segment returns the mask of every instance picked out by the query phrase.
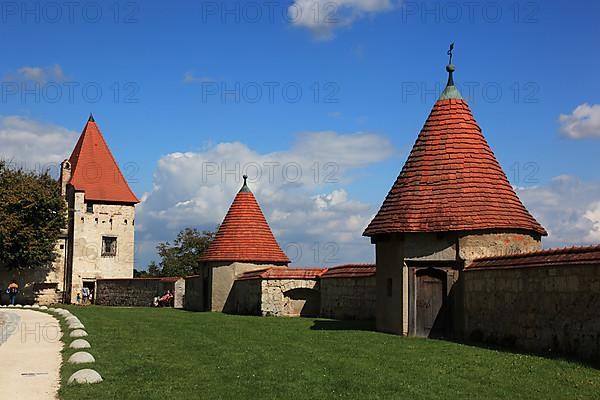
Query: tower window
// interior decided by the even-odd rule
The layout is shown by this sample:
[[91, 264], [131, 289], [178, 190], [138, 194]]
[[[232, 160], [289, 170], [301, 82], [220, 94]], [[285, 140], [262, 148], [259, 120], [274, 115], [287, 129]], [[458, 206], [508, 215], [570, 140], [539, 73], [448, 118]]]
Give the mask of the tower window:
[[93, 203], [88, 202], [87, 204], [86, 202], [86, 212], [88, 213], [92, 213], [94, 212], [93, 207]]
[[115, 257], [117, 252], [117, 239], [118, 238], [114, 237], [103, 236], [102, 239], [102, 257]]

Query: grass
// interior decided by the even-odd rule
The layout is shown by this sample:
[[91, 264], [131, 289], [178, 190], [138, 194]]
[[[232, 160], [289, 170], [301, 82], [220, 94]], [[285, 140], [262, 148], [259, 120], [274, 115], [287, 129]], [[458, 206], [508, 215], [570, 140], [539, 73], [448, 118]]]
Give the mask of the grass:
[[[225, 315], [216, 313], [195, 313], [168, 309], [134, 308], [68, 307], [86, 326], [92, 346], [91, 352], [98, 361], [92, 366], [104, 377], [104, 382], [96, 385], [67, 385], [66, 380], [78, 368], [65, 363], [61, 373], [63, 382], [60, 394], [62, 399], [269, 399], [439, 399], [462, 398], [485, 399], [590, 399], [600, 397], [600, 371], [573, 362], [502, 352], [442, 341], [406, 338], [369, 331], [369, 324], [297, 318], [268, 318]], [[75, 351], [65, 348], [63, 356], [65, 360]]]

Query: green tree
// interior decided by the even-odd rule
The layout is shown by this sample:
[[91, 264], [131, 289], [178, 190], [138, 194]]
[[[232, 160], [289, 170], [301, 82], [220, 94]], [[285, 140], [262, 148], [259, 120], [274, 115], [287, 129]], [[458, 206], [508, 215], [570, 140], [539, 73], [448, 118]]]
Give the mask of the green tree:
[[186, 228], [179, 232], [173, 243], [167, 242], [160, 243], [157, 247], [158, 254], [161, 258], [158, 268], [154, 262], [149, 265], [148, 272], [150, 274], [156, 273], [161, 276], [186, 276], [200, 274], [200, 266], [199, 257], [208, 247], [214, 238], [216, 233], [212, 231], [200, 231], [194, 228]]
[[56, 257], [55, 247], [61, 231], [65, 226], [66, 207], [58, 182], [47, 173], [37, 173], [9, 167], [4, 161], [0, 161], [0, 268], [14, 270], [49, 268]]

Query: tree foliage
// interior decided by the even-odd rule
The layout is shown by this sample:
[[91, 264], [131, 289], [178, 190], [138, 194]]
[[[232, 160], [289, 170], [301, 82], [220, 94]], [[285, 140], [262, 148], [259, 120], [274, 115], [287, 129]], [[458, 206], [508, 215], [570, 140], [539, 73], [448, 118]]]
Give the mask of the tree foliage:
[[66, 205], [60, 191], [59, 183], [47, 173], [28, 172], [21, 169], [10, 168], [5, 162], [0, 161], [0, 267], [15, 270], [49, 268], [56, 257], [55, 247], [61, 231], [65, 226]]
[[173, 243], [167, 242], [160, 243], [156, 248], [161, 259], [158, 265], [154, 262], [150, 263], [145, 274], [141, 272], [137, 276], [186, 276], [200, 274], [200, 264], [199, 257], [208, 247], [214, 238], [216, 233], [213, 231], [200, 231], [194, 228], [186, 228], [179, 232]]

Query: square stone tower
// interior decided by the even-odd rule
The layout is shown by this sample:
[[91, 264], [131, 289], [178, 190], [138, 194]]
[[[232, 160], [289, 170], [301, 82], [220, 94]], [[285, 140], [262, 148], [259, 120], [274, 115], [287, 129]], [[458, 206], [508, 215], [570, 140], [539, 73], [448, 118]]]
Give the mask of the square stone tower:
[[86, 287], [94, 294], [96, 278], [133, 278], [135, 246], [134, 240], [135, 206], [139, 201], [126, 182], [93, 117], [91, 115], [69, 159], [62, 163], [60, 184], [68, 206], [67, 247], [64, 269], [64, 280], [63, 302], [75, 302], [76, 294]]

